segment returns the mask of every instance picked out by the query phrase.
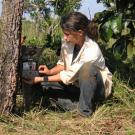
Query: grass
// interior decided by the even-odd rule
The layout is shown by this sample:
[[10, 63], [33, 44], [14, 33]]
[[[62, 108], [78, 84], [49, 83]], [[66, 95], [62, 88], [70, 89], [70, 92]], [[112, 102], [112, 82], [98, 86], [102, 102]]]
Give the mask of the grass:
[[[22, 115], [18, 115], [12, 114], [8, 116], [0, 116], [0, 135], [135, 135], [135, 91], [131, 91], [125, 87], [122, 86], [129, 86], [116, 77], [114, 79], [114, 84], [113, 89], [114, 91], [113, 96], [108, 99], [100, 106], [99, 106], [91, 117], [85, 118], [81, 117], [75, 113], [67, 112], [53, 111], [46, 109], [39, 109], [38, 106], [31, 110], [30, 112], [24, 113]], [[23, 30], [22, 35], [24, 35], [27, 37], [26, 41], [31, 41], [35, 42], [37, 40], [41, 41], [44, 36], [41, 31], [39, 34], [34, 27], [36, 26], [29, 22], [26, 22], [25, 25], [23, 23]], [[57, 58], [49, 58], [50, 54], [51, 50], [47, 49], [45, 53], [47, 58], [46, 57], [47, 60], [52, 62], [52, 61]], [[20, 108], [22, 104], [22, 97], [18, 96], [17, 99], [17, 104]]]
[[[53, 111], [46, 109], [38, 109], [38, 107], [36, 107], [29, 112], [25, 113], [21, 116], [14, 115], [6, 116], [1, 116], [0, 119], [0, 134], [3, 135], [57, 135], [134, 135], [135, 133], [135, 91], [131, 92], [127, 90], [128, 89], [122, 87], [123, 82], [119, 81], [118, 79], [114, 78], [114, 92], [112, 97], [111, 97], [98, 107], [97, 108], [95, 112], [91, 117], [85, 118], [81, 117], [75, 113], [67, 112]], [[18, 97], [19, 102], [22, 101]]]
[[[23, 115], [18, 115], [12, 114], [8, 116], [0, 116], [0, 135], [135, 135], [135, 91], [130, 91], [130, 89], [126, 83], [121, 81], [119, 77], [114, 77], [113, 95], [108, 99], [101, 105], [99, 106], [91, 117], [85, 118], [81, 117], [75, 113], [68, 112], [52, 111], [48, 109], [42, 108], [40, 110], [38, 105], [29, 112], [21, 114]], [[27, 36], [27, 40], [29, 40], [36, 36], [33, 34], [37, 32], [33, 30], [35, 30], [32, 24], [27, 23], [27, 27], [23, 26], [24, 33], [23, 34]], [[45, 63], [51, 62], [57, 59], [54, 54], [55, 53], [51, 50], [47, 49], [43, 53], [47, 58], [44, 60], [43, 58], [43, 63], [47, 62]], [[22, 98], [19, 94], [19, 96], [17, 96], [17, 104], [19, 108], [22, 106]], [[27, 28], [31, 28], [30, 33], [27, 32]], [[53, 57], [50, 57], [50, 53], [53, 54]], [[41, 37], [43, 36], [38, 36]], [[122, 87], [125, 86], [127, 87]]]

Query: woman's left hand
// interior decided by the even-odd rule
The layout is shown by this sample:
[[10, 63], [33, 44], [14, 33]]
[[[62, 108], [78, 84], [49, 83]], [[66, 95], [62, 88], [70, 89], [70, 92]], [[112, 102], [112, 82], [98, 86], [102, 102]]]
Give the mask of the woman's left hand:
[[28, 84], [34, 84], [43, 82], [44, 78], [43, 80], [43, 77], [34, 77], [34, 78], [27, 80], [28, 79], [23, 79], [22, 81]]

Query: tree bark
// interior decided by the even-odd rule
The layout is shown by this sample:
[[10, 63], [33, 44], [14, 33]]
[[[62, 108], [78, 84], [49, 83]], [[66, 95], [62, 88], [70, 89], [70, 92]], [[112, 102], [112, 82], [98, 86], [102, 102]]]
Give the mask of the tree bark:
[[14, 104], [14, 96], [17, 90], [18, 73], [17, 72], [18, 64], [19, 52], [19, 48], [21, 33], [21, 21], [22, 17], [23, 7], [24, 0], [3, 0], [2, 17], [2, 31], [0, 47], [0, 114], [4, 114], [8, 115], [12, 111]]

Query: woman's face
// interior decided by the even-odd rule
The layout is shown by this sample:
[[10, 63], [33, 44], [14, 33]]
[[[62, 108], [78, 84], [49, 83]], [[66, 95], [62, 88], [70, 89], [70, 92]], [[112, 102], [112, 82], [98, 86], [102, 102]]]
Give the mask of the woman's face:
[[64, 36], [64, 40], [67, 42], [69, 42], [73, 44], [79, 44], [79, 43], [81, 39], [79, 39], [83, 36], [81, 36], [81, 32], [79, 31], [65, 30], [63, 30]]

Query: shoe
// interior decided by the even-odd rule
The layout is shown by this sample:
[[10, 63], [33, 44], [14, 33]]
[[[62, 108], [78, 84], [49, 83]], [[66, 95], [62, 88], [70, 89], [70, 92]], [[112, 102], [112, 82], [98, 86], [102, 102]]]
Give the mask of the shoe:
[[83, 110], [80, 109], [78, 104], [77, 108], [79, 115], [81, 115], [83, 117], [88, 117], [92, 115], [93, 113], [93, 109]]

